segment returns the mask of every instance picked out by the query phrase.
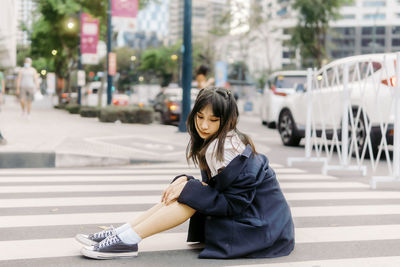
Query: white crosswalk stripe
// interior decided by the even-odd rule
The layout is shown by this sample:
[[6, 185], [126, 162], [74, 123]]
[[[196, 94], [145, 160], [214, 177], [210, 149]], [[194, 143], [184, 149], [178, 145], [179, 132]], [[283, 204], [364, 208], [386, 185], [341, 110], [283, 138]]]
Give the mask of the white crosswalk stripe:
[[[199, 177], [199, 170], [182, 164], [157, 164], [124, 167], [113, 169], [23, 169], [0, 171], [0, 266], [16, 266], [18, 260], [31, 259], [42, 260], [50, 258], [75, 257], [79, 255], [80, 246], [67, 231], [92, 229], [111, 224], [121, 224], [137, 216], [147, 208], [160, 201], [160, 195], [174, 176], [183, 173]], [[296, 228], [296, 244], [300, 249], [305, 246], [316, 248], [324, 244], [336, 244], [344, 249], [333, 252], [335, 256], [328, 255], [324, 258], [306, 260], [297, 252], [280, 259], [279, 263], [273, 262], [269, 259], [259, 260], [251, 266], [316, 266], [399, 266], [400, 256], [389, 254], [369, 258], [357, 253], [351, 257], [341, 251], [360, 243], [373, 247], [376, 242], [400, 242], [400, 193], [395, 191], [370, 191], [367, 184], [339, 179], [335, 177], [308, 173], [302, 169], [288, 168], [275, 164], [274, 168], [281, 186], [290, 205]], [[162, 251], [196, 249], [198, 245], [186, 243], [186, 226], [175, 231], [158, 234], [142, 241], [140, 245], [140, 252], [156, 253]], [[51, 234], [43, 236], [36, 229], [44, 229]], [[388, 218], [381, 222], [375, 218]], [[15, 233], [10, 238], [9, 232]]]

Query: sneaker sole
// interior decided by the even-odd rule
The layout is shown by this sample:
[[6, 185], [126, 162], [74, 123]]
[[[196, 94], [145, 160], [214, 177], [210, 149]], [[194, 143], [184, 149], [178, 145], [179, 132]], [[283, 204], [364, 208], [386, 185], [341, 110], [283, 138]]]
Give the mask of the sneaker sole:
[[87, 238], [86, 236], [81, 234], [77, 234], [75, 237], [75, 240], [84, 245], [89, 246], [95, 246], [93, 245], [98, 244], [98, 242], [96, 242]]
[[81, 249], [81, 253], [86, 257], [94, 259], [98, 259], [103, 260], [109, 259], [126, 258], [137, 257], [138, 255], [138, 251], [132, 252], [114, 253], [100, 252], [94, 251], [85, 247], [84, 247]]

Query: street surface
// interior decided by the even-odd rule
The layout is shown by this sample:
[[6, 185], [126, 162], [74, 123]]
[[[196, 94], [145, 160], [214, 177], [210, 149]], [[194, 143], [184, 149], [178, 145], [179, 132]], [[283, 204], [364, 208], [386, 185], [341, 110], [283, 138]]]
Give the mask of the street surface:
[[[127, 266], [280, 266], [400, 266], [400, 191], [398, 183], [378, 186], [378, 190], [371, 190], [368, 184], [371, 173], [365, 178], [358, 173], [336, 172], [327, 176], [321, 175], [321, 165], [313, 163], [297, 163], [292, 168], [287, 167], [287, 157], [304, 157], [304, 147], [282, 147], [277, 131], [262, 126], [257, 115], [245, 114], [240, 117], [239, 129], [253, 137], [258, 152], [267, 154], [291, 208], [296, 228], [296, 246], [292, 254], [286, 257], [271, 259], [203, 260], [197, 258], [199, 246], [185, 243], [188, 223], [142, 241], [139, 248], [139, 257], [130, 259], [100, 261], [83, 258], [79, 253], [80, 245], [72, 238], [78, 233], [93, 233], [108, 225], [119, 226], [158, 202], [163, 190], [174, 176], [183, 173], [199, 176], [199, 170], [188, 166], [184, 160], [184, 152], [188, 138], [186, 133], [178, 133], [175, 127], [156, 124], [144, 125], [103, 124], [93, 119], [88, 119], [47, 108], [36, 109], [28, 122], [18, 116], [18, 110], [10, 102], [2, 114], [4, 131], [9, 134], [9, 142], [2, 150], [17, 151], [21, 145], [20, 140], [27, 140], [25, 146], [34, 151], [34, 144], [43, 144], [56, 151], [60, 145], [50, 144], [62, 141], [62, 151], [89, 151], [103, 156], [108, 154], [147, 159], [158, 154], [172, 162], [156, 163], [144, 163], [124, 166], [27, 169], [0, 169], [0, 266]], [[50, 139], [62, 131], [63, 139]], [[64, 124], [52, 127], [60, 117]], [[87, 145], [88, 140], [101, 148]], [[70, 142], [73, 135], [79, 145]], [[25, 124], [26, 130], [21, 131], [21, 121]], [[380, 168], [377, 175], [386, 170]], [[29, 139], [31, 134], [37, 137]]]
[[[88, 233], [99, 231], [101, 227], [111, 225], [118, 226], [159, 201], [161, 192], [176, 174], [185, 173], [198, 176], [198, 171], [182, 163], [128, 166], [115, 168], [52, 169], [6, 169], [1, 171], [0, 180], [0, 266], [120, 266], [124, 265], [143, 266], [243, 266], [258, 264], [273, 266], [366, 266], [367, 262], [375, 266], [400, 266], [399, 248], [400, 240], [400, 196], [399, 192], [371, 191], [367, 184], [309, 172], [298, 168], [287, 168], [280, 164], [272, 163], [279, 181], [292, 210], [296, 228], [296, 249], [290, 256], [275, 259], [204, 260], [197, 259], [199, 250], [185, 242], [187, 223], [176, 228], [144, 240], [140, 245], [139, 258], [105, 261], [87, 259], [79, 255], [80, 246], [73, 238], [76, 233]], [[296, 261], [297, 265], [288, 265]]]

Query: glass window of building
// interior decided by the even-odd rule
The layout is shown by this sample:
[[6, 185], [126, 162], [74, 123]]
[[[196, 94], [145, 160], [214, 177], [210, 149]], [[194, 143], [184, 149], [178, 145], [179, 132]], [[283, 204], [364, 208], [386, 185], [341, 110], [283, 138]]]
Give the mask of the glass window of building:
[[380, 35], [384, 35], [385, 33], [385, 27], [376, 27], [375, 29], [375, 33]]
[[386, 6], [386, 1], [364, 1], [363, 4], [364, 7], [379, 7]]
[[366, 14], [362, 17], [365, 19], [370, 20], [378, 20], [376, 19], [382, 20], [386, 18], [386, 15], [382, 13], [376, 13], [374, 14]]
[[341, 19], [355, 19], [355, 15], [353, 14], [345, 14], [341, 16]]
[[337, 34], [349, 36], [354, 36], [355, 34], [355, 28], [353, 27], [349, 27], [343, 28], [337, 27], [339, 28], [332, 28], [332, 31], [336, 32]]
[[399, 47], [400, 45], [400, 38], [393, 38], [392, 41], [392, 46], [394, 46]]
[[400, 26], [393, 26], [392, 29], [392, 34], [400, 34]]
[[362, 27], [362, 35], [371, 35], [372, 33], [372, 31], [373, 27]]
[[369, 47], [372, 41], [372, 39], [370, 38], [363, 38], [361, 42], [362, 47]]

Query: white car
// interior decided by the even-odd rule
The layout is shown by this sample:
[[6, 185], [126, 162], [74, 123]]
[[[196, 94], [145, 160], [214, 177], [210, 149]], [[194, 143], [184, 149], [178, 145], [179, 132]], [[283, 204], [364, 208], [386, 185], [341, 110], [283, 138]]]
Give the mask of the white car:
[[307, 76], [307, 72], [299, 70], [297, 71], [284, 71], [274, 72], [269, 78], [264, 90], [260, 107], [261, 108], [260, 112], [261, 120], [262, 124], [266, 125], [270, 128], [275, 128], [279, 118], [279, 113], [281, 104], [288, 95], [295, 93], [296, 88], [300, 87], [304, 88], [306, 81]]
[[[387, 125], [386, 138], [388, 144], [393, 144], [393, 129], [394, 113], [392, 112], [393, 104], [392, 100], [396, 82], [395, 70], [396, 60], [396, 54], [368, 54], [338, 59], [324, 66], [316, 73], [312, 91], [312, 109], [313, 125], [318, 136], [325, 129], [328, 139], [333, 138], [333, 129], [337, 130], [339, 140], [341, 136], [340, 132], [343, 114], [343, 88], [344, 66], [348, 65], [348, 81], [347, 85], [350, 104], [349, 113], [349, 130], [351, 121], [350, 115], [352, 116], [358, 150], [361, 152], [367, 140], [368, 125], [370, 125], [370, 136], [373, 152], [377, 152], [382, 136], [381, 125]], [[305, 135], [307, 104], [307, 97], [306, 90], [298, 90], [293, 94], [287, 96], [279, 108], [278, 128], [283, 144], [289, 146], [297, 146]]]

